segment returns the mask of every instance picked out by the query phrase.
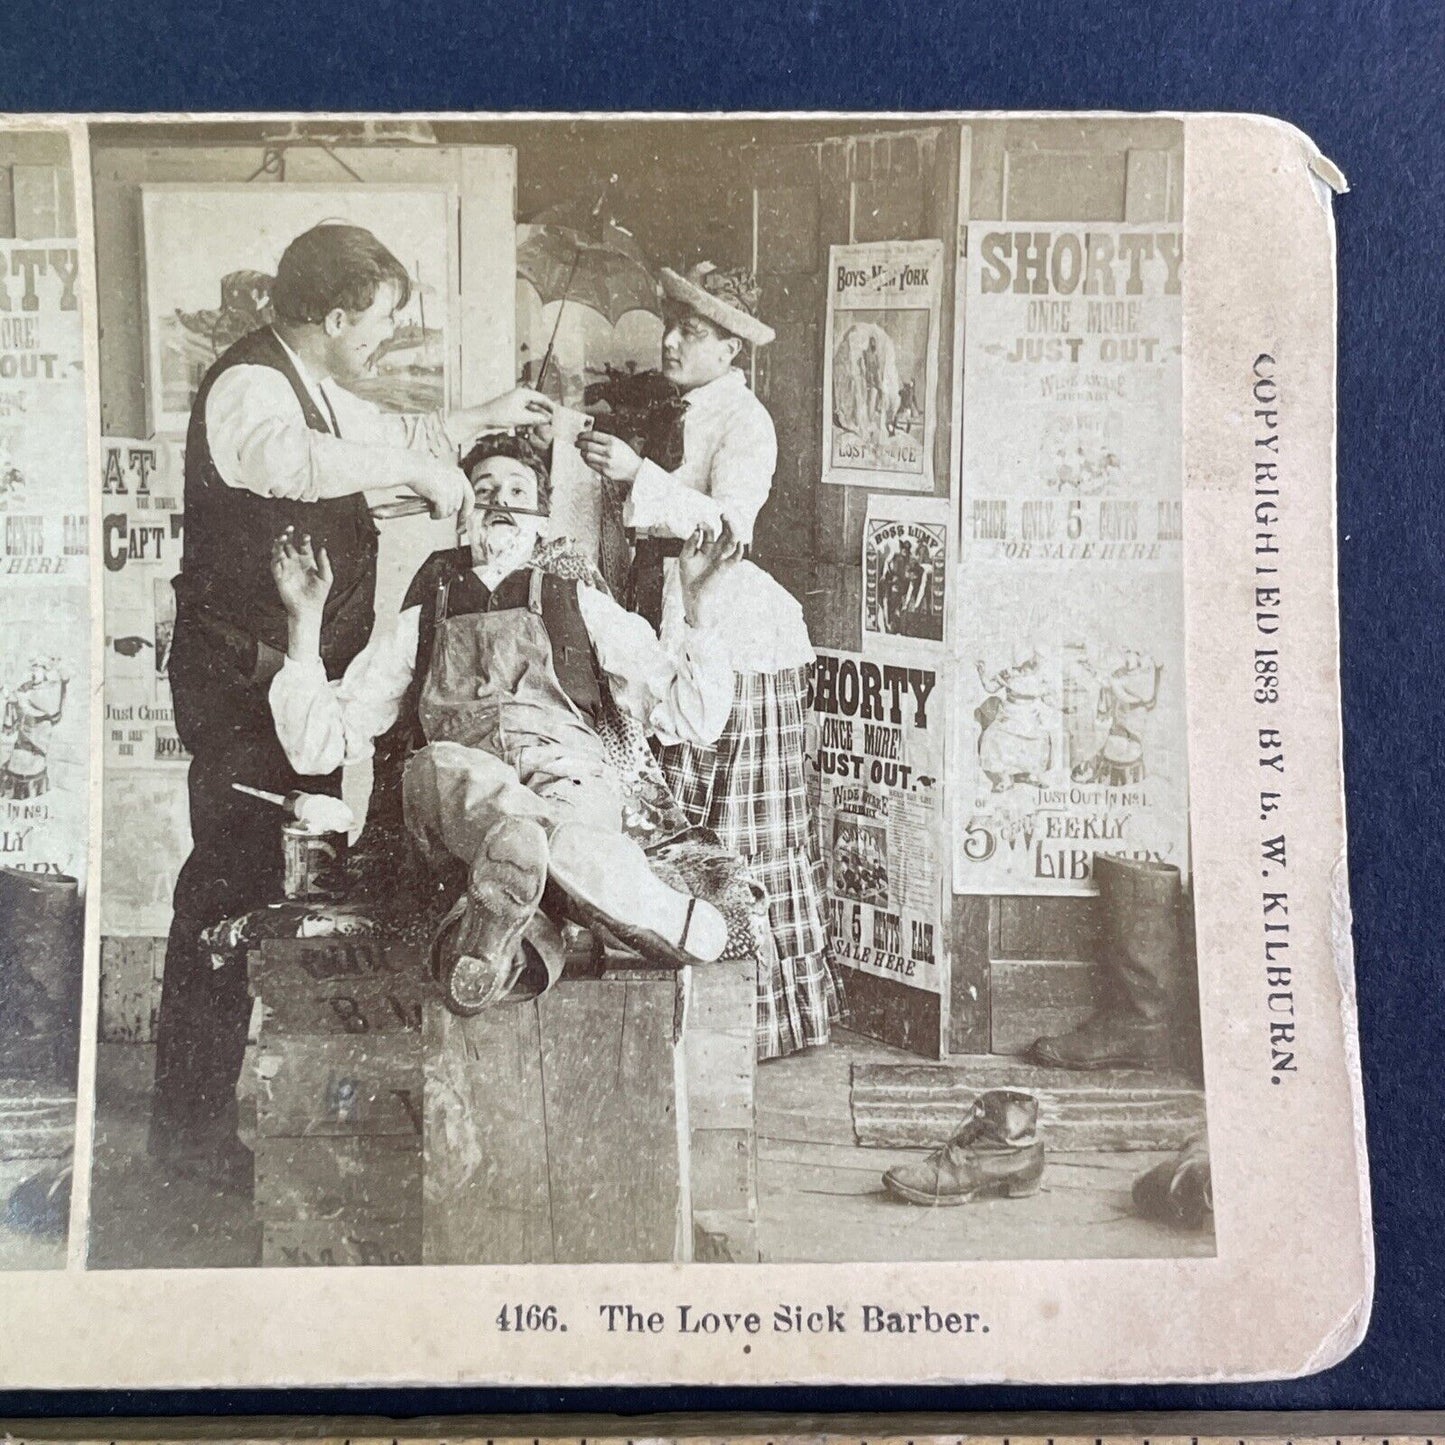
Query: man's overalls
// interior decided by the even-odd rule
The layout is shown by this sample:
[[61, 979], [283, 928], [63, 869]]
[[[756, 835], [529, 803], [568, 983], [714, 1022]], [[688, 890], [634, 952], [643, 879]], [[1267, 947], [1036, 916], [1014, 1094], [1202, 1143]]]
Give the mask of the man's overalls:
[[604, 685], [577, 601], [577, 583], [527, 567], [506, 577], [477, 610], [451, 615], [451, 582], [444, 576], [437, 581], [429, 626], [424, 610], [418, 663], [430, 652], [416, 707], [425, 743], [406, 763], [403, 778], [403, 809], [408, 830], [429, 856], [444, 851], [470, 865], [492, 825], [505, 816], [536, 819], [550, 835], [563, 822], [580, 822], [620, 834], [622, 827], [622, 782], [596, 729]]

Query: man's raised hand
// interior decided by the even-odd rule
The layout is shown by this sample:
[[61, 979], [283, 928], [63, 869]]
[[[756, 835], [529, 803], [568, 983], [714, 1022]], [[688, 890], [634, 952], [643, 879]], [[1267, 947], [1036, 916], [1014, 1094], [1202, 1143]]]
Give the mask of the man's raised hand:
[[618, 437], [593, 431], [587, 431], [578, 436], [576, 444], [589, 468], [607, 480], [618, 483], [636, 480], [643, 458], [625, 441]]
[[288, 528], [273, 544], [271, 559], [271, 572], [288, 616], [299, 621], [319, 621], [333, 582], [332, 570], [324, 547], [314, 552], [309, 535], [297, 539], [294, 528]]
[[458, 528], [465, 524], [473, 509], [474, 499], [471, 486], [466, 476], [458, 467], [424, 457], [414, 476], [406, 484], [427, 503], [430, 514], [434, 519], [456, 517]]
[[534, 389], [519, 386], [477, 407], [478, 428], [514, 429], [549, 422], [556, 405], [551, 399]]

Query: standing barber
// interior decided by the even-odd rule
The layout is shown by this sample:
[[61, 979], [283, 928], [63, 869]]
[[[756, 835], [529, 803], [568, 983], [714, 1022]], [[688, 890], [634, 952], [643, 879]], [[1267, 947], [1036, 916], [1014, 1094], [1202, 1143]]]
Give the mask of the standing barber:
[[338, 678], [371, 634], [376, 583], [377, 533], [362, 489], [406, 488], [426, 500], [433, 516], [466, 515], [473, 498], [456, 456], [478, 431], [536, 422], [551, 412], [544, 397], [521, 389], [446, 417], [388, 415], [344, 389], [365, 375], [395, 332], [395, 313], [410, 299], [410, 277], [400, 262], [367, 229], [324, 222], [294, 239], [281, 257], [270, 297], [275, 323], [251, 332], [226, 351], [205, 374], [192, 407], [185, 453], [184, 546], [169, 670], [178, 735], [190, 751], [189, 793], [192, 851], [178, 877], [163, 979], [150, 1148], [167, 1165], [225, 1188], [249, 1189], [252, 1159], [235, 1134], [235, 1096], [251, 1005], [242, 969], [215, 968], [199, 937], [209, 925], [280, 897], [283, 867], [278, 809], [234, 791], [233, 782], [282, 793], [298, 788], [340, 794], [340, 774], [304, 781], [292, 771], [276, 739], [267, 704], [267, 685], [286, 655], [287, 622], [269, 573], [273, 540], [289, 528], [326, 548], [336, 579], [323, 616], [320, 651], [328, 676]]

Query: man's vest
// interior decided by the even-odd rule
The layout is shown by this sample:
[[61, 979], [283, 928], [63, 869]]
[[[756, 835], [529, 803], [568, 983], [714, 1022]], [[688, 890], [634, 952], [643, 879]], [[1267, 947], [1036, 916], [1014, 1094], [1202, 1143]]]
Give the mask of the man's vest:
[[217, 470], [208, 443], [205, 415], [207, 399], [218, 378], [235, 365], [269, 366], [287, 378], [310, 429], [334, 434], [337, 429], [316, 403], [277, 336], [269, 327], [250, 332], [226, 351], [205, 374], [192, 407], [185, 451], [183, 567], [175, 582], [178, 601], [177, 629], [212, 626], [218, 636], [252, 639], [284, 653], [287, 643], [287, 618], [270, 571], [272, 542], [289, 526], [326, 549], [335, 579], [322, 616], [321, 655], [328, 677], [337, 679], [366, 643], [373, 625], [377, 559], [377, 530], [362, 494], [309, 502], [270, 498], [226, 483]]

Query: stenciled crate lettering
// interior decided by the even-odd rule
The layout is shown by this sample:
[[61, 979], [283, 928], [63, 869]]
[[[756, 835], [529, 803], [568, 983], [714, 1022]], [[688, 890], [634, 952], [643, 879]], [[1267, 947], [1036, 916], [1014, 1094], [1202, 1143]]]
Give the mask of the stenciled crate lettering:
[[415, 950], [368, 939], [343, 939], [270, 941], [251, 958], [249, 974], [253, 993], [261, 999], [265, 1012], [264, 1033], [269, 1037], [372, 1035], [421, 1030], [422, 1005], [436, 990]]
[[249, 974], [254, 990], [263, 993], [268, 977], [275, 969], [287, 974], [294, 968], [315, 982], [374, 977], [410, 977], [418, 972], [420, 965], [417, 947], [364, 936], [333, 936], [327, 937], [265, 940], [250, 957]]
[[262, 1261], [264, 1267], [404, 1266], [419, 1263], [421, 1250], [421, 1223], [419, 1218], [397, 1223], [381, 1223], [367, 1219], [268, 1223], [263, 1230]]

